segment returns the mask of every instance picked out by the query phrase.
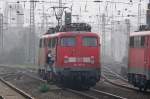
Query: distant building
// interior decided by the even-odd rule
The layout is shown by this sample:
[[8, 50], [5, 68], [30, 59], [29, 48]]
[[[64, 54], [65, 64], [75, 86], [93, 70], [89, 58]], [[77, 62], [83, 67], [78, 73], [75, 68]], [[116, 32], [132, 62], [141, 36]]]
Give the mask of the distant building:
[[24, 23], [24, 14], [23, 9], [21, 4], [17, 3], [12, 3], [6, 2], [4, 13], [4, 18], [5, 16], [4, 20], [4, 24], [6, 24], [6, 26], [13, 27], [22, 27]]

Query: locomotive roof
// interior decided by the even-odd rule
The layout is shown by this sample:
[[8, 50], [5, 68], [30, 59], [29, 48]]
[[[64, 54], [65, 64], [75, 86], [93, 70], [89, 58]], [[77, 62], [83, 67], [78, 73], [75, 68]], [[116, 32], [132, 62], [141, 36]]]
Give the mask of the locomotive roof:
[[138, 32], [134, 32], [130, 33], [130, 36], [141, 36], [150, 35], [150, 31], [140, 31]]
[[48, 34], [42, 35], [41, 39], [42, 38], [53, 37], [61, 36], [65, 36], [63, 35], [68, 36], [80, 34], [87, 35], [95, 36], [99, 36], [95, 33], [91, 32], [86, 32], [86, 33], [82, 31], [82, 32], [77, 31], [79, 32], [74, 31], [76, 32], [60, 32], [52, 34]]

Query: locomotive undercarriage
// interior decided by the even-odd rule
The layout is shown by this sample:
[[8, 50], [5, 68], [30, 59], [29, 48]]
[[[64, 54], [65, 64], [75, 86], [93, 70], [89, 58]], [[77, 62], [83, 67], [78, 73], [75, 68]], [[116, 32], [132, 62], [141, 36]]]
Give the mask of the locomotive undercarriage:
[[142, 75], [130, 73], [128, 75], [128, 79], [129, 83], [133, 84], [134, 86], [139, 88], [140, 91], [147, 91], [145, 90], [150, 89], [150, 80], [147, 80], [145, 75]]
[[55, 73], [54, 71], [47, 71], [46, 69], [40, 70], [39, 69], [40, 73], [40, 76], [44, 79], [50, 82], [55, 83], [60, 85], [61, 84], [62, 86], [71, 88], [76, 89], [88, 89], [93, 86], [96, 85], [96, 81], [97, 83], [100, 79], [100, 69], [75, 69], [69, 68], [65, 68], [63, 69], [55, 69]]
[[75, 69], [75, 71], [70, 69], [71, 70], [66, 70], [59, 72], [59, 75], [58, 73], [60, 80], [60, 82], [64, 85], [68, 87], [80, 89], [80, 88], [83, 89], [88, 89], [93, 86], [96, 85], [96, 81], [97, 83], [100, 79], [100, 74], [98, 70], [86, 70], [88, 71], [80, 70], [76, 71]]

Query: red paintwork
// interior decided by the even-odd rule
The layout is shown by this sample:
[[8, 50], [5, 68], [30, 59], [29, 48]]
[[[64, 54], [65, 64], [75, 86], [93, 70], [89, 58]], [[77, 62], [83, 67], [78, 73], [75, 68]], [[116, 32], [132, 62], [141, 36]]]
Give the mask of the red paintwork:
[[[88, 32], [84, 33], [80, 33], [76, 32], [77, 33], [65, 32], [67, 33], [63, 32], [62, 33], [50, 34], [44, 35], [44, 39], [45, 38], [49, 39], [53, 37], [57, 37], [58, 39], [58, 45], [55, 50], [56, 52], [56, 57], [55, 66], [58, 66], [60, 68], [70, 67], [70, 66], [83, 68], [88, 67], [86, 68], [90, 67], [95, 68], [100, 68], [100, 48], [99, 43], [100, 41], [98, 35], [94, 33]], [[79, 62], [73, 63], [64, 63], [64, 56], [73, 57], [89, 57], [94, 56], [94, 62], [95, 60], [94, 64], [86, 63]], [[66, 36], [64, 37], [69, 36], [76, 36], [77, 40], [76, 45], [75, 47], [64, 47], [60, 46], [60, 38]], [[82, 46], [82, 40], [80, 39], [84, 36], [95, 37], [99, 40], [96, 42], [98, 42], [98, 46], [96, 47], [86, 47]], [[45, 54], [47, 54], [47, 49], [46, 47]]]
[[131, 48], [134, 46], [130, 46], [129, 51], [129, 61], [128, 68], [129, 66], [128, 71], [128, 81], [136, 87], [138, 87], [141, 91], [142, 89], [147, 90], [145, 89], [150, 88], [150, 31], [142, 31], [140, 32], [135, 32], [130, 35], [131, 37], [135, 37], [137, 36], [139, 37], [144, 36], [144, 42], [139, 42], [140, 39], [138, 38], [134, 39], [134, 44], [135, 44], [139, 43], [144, 43], [144, 47], [143, 44], [142, 45], [138, 44], [138, 47]]
[[146, 49], [142, 48], [130, 48], [129, 55], [129, 67], [132, 67], [130, 66], [135, 67], [143, 67], [144, 65], [144, 50]]
[[150, 72], [150, 35], [146, 37], [146, 44], [148, 45], [145, 49], [145, 60], [144, 58], [145, 62], [145, 68], [149, 70]]
[[[100, 56], [99, 50], [100, 52], [100, 47], [83, 47], [82, 44], [81, 38], [84, 36], [93, 36], [98, 38], [99, 37], [95, 34], [91, 33], [78, 34], [77, 32], [77, 34], [73, 33], [68, 33], [61, 35], [60, 38], [64, 36], [77, 36], [77, 42], [75, 47], [66, 47], [58, 46], [57, 51], [57, 53], [58, 51], [57, 56], [59, 56], [57, 63], [57, 65], [55, 66], [68, 67], [73, 66], [75, 64], [77, 65], [73, 67], [82, 67], [80, 68], [85, 67], [100, 68], [100, 64], [99, 60], [100, 60], [99, 54]], [[64, 63], [64, 56], [73, 57], [84, 57], [88, 56], [86, 57], [94, 56], [95, 58], [95, 64], [85, 64], [81, 62], [73, 63]], [[83, 66], [78, 66], [81, 65]]]
[[136, 68], [140, 69], [144, 69], [145, 71], [145, 75], [147, 70], [148, 72], [150, 69], [150, 32], [146, 31], [144, 32], [143, 30], [142, 32], [132, 33], [133, 34], [129, 36], [145, 36], [145, 45], [144, 43], [145, 47], [143, 48], [129, 48], [129, 62], [128, 67], [131, 67], [136, 69]]

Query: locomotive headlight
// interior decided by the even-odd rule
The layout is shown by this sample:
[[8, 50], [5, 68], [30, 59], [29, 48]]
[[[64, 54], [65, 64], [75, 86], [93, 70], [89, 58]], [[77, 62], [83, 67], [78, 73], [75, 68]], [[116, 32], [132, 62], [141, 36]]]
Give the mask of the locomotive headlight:
[[94, 56], [91, 56], [91, 64], [94, 64], [95, 60], [94, 62]]

